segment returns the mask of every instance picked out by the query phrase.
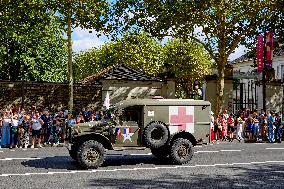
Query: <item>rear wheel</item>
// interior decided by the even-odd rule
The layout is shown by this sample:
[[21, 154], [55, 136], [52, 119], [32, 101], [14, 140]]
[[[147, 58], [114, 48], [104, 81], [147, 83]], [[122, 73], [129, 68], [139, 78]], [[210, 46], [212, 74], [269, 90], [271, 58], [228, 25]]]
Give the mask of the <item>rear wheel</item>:
[[93, 140], [91, 140], [84, 142], [78, 149], [77, 156], [77, 160], [80, 165], [81, 166], [86, 169], [93, 169], [97, 168], [103, 163], [105, 154], [105, 149], [102, 144], [98, 142]]
[[174, 164], [183, 164], [188, 163], [191, 159], [193, 155], [193, 146], [191, 142], [189, 140], [181, 138], [179, 138], [174, 141], [172, 147], [171, 145], [170, 153], [170, 157]]

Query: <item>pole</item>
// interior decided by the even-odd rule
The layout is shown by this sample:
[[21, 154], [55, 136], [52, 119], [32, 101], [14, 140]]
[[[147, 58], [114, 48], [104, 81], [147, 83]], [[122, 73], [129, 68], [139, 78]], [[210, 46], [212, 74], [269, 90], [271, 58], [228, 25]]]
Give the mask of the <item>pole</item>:
[[284, 65], [282, 65], [281, 68], [281, 76], [282, 90], [282, 120], [280, 121], [284, 122], [283, 118], [284, 120]]
[[266, 26], [264, 26], [264, 45], [263, 49], [264, 51], [263, 55], [264, 53], [263, 57], [264, 55], [263, 60], [263, 66], [262, 77], [263, 95], [263, 110], [266, 114], [266, 68], [267, 70], [266, 65]]
[[68, 103], [69, 107], [69, 111], [72, 112], [73, 106], [73, 83], [74, 83], [73, 79], [73, 75], [72, 58], [72, 41], [71, 20], [72, 13], [71, 6], [71, 0], [69, 2], [69, 3], [67, 19], [68, 25], [67, 31], [68, 43], [68, 77], [69, 95], [69, 101]]

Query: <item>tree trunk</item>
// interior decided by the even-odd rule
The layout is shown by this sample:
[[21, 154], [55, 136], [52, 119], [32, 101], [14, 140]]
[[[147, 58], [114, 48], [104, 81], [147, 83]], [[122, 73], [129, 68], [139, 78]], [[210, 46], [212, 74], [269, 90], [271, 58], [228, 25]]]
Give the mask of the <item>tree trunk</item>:
[[223, 65], [224, 65], [224, 66], [219, 66], [218, 67], [218, 71], [217, 84], [217, 88], [216, 101], [215, 114], [218, 115], [221, 113], [223, 107], [223, 103], [224, 87], [224, 81], [225, 71], [225, 64], [221, 63]]
[[69, 108], [69, 111], [72, 112], [73, 108], [73, 82], [74, 84], [73, 75], [72, 57], [72, 41], [71, 20], [71, 6], [70, 6], [67, 20], [68, 24], [67, 29], [68, 43], [67, 41], [68, 47], [68, 75], [69, 93], [69, 100], [68, 104]]

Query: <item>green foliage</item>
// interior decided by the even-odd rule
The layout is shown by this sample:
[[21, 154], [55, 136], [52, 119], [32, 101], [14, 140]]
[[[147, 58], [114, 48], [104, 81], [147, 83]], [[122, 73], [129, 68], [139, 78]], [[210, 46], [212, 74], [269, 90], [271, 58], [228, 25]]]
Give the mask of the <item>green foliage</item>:
[[177, 86], [177, 98], [194, 98], [197, 96], [197, 92], [204, 80], [204, 78], [211, 70], [211, 65], [210, 58], [201, 45], [193, 41], [173, 40], [164, 45], [164, 46], [156, 40], [145, 33], [136, 33], [131, 35], [127, 34], [121, 39], [111, 42], [105, 44], [99, 48], [95, 48], [78, 54], [75, 58], [75, 78], [79, 81], [102, 70], [102, 69], [112, 65], [125, 64], [139, 71], [152, 75], [159, 75], [163, 70], [163, 65], [168, 64], [170, 69], [168, 70], [170, 75], [176, 80]]
[[0, 34], [0, 79], [9, 80], [19, 80], [52, 81], [64, 81], [66, 76], [66, 47], [63, 35], [62, 30], [52, 12], [47, 12], [42, 1], [38, 0], [23, 1], [17, 0], [5, 0], [0, 2]]
[[128, 65], [137, 70], [151, 75], [156, 74], [160, 71], [163, 64], [163, 49], [162, 45], [155, 40], [144, 33], [137, 33], [132, 35], [126, 34], [123, 38], [118, 40], [114, 42], [110, 42], [106, 43], [99, 49], [94, 48], [85, 52], [79, 53], [75, 58], [75, 80], [81, 80], [88, 76], [96, 73], [100, 70], [111, 65], [124, 64]]
[[198, 98], [198, 91], [201, 87], [203, 82], [206, 75], [209, 75], [212, 70], [212, 65], [210, 60], [210, 56], [206, 52], [202, 45], [193, 41], [185, 41], [177, 39], [176, 40], [172, 40], [167, 43], [164, 48], [164, 62], [168, 63], [170, 68], [171, 75], [174, 76], [176, 83], [176, 96], [179, 98]]
[[103, 31], [105, 30], [108, 18], [109, 4], [107, 0], [95, 0], [97, 1], [91, 0], [45, 0], [45, 6], [49, 9], [54, 11], [60, 20], [63, 26], [67, 26], [68, 18], [70, 15], [72, 23], [71, 24], [73, 28], [78, 27], [80, 27], [84, 29], [94, 29], [97, 31]]

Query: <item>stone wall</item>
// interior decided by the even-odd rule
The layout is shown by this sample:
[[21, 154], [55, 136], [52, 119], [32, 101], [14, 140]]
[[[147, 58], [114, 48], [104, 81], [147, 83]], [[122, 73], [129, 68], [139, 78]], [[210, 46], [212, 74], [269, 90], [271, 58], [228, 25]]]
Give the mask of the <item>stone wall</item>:
[[[224, 89], [223, 102], [224, 100], [223, 109], [228, 109], [228, 112], [233, 112], [233, 80], [231, 79], [226, 79], [225, 82]], [[205, 95], [205, 100], [210, 102], [211, 104], [211, 109], [214, 113], [215, 111], [216, 105], [217, 89], [217, 85], [216, 80], [207, 80], [206, 84]]]
[[[9, 109], [14, 102], [18, 106], [22, 106], [27, 110], [31, 108], [31, 106], [36, 106], [39, 111], [44, 110], [42, 109], [47, 108], [52, 111], [56, 111], [60, 108], [68, 106], [68, 85], [61, 83], [35, 82], [20, 82], [0, 81], [0, 110]], [[101, 103], [101, 86], [97, 85], [90, 85], [74, 84], [74, 110], [79, 110], [83, 108], [93, 108], [100, 107]]]
[[[283, 99], [283, 87], [280, 82], [267, 82], [266, 85], [266, 108], [267, 112], [273, 110], [277, 112], [282, 111]], [[223, 101], [224, 99], [223, 109], [227, 108], [230, 113], [234, 112], [233, 111], [233, 107], [235, 95], [235, 91], [233, 89], [233, 80], [230, 78], [225, 79], [225, 80], [224, 92], [224, 96]], [[212, 109], [212, 111], [215, 111], [215, 107], [216, 99], [217, 92], [216, 79], [212, 78], [206, 80], [205, 100], [212, 102], [211, 103]], [[262, 85], [261, 87], [257, 87], [256, 94], [257, 92], [256, 104], [257, 102], [257, 109], [259, 110], [263, 108], [262, 99], [263, 99], [262, 90]]]
[[[283, 87], [282, 87], [280, 82], [276, 83], [272, 82], [268, 83], [267, 82], [266, 91], [266, 107], [268, 112], [272, 110], [277, 112], [282, 111], [282, 107], [283, 93]], [[258, 98], [261, 100], [262, 100], [262, 98]]]
[[[175, 98], [175, 82], [170, 80], [166, 82], [148, 81], [131, 81], [109, 80], [102, 80], [102, 85], [84, 84], [74, 84], [74, 110], [77, 112], [84, 108], [100, 109], [105, 97], [106, 93], [109, 92], [111, 104], [114, 104], [124, 99], [139, 98], [141, 99], [146, 98], [150, 98], [153, 96], [162, 96], [165, 98]], [[18, 106], [23, 106], [27, 110], [31, 109], [32, 106], [36, 106], [38, 111], [42, 111], [45, 107], [52, 111], [56, 111], [63, 107], [68, 107], [68, 101], [69, 97], [68, 86], [67, 84], [59, 83], [37, 82], [20, 82], [0, 81], [0, 111], [10, 108], [14, 103]]]

